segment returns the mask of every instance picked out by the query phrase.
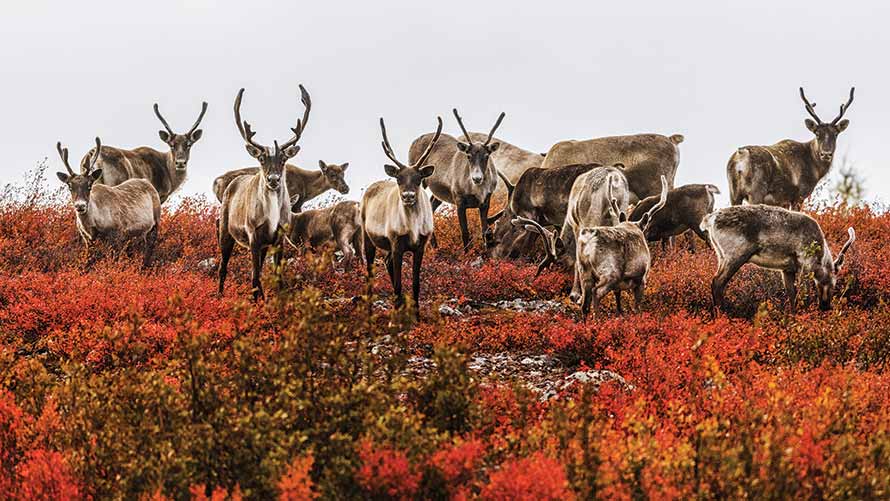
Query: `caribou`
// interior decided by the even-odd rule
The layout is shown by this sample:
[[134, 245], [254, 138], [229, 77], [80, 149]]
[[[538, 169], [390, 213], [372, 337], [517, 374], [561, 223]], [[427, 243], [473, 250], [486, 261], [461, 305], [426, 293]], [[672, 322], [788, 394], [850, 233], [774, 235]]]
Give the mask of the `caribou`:
[[684, 136], [677, 134], [666, 136], [655, 134], [639, 134], [633, 135], [606, 137], [580, 141], [564, 141], [557, 143], [550, 148], [541, 167], [550, 168], [573, 164], [588, 163], [598, 163], [605, 165], [623, 164], [631, 195], [630, 203], [635, 203], [644, 198], [660, 193], [660, 177], [664, 176], [672, 189], [680, 157], [678, 145], [683, 142]]
[[[618, 212], [625, 212], [628, 206], [629, 194], [628, 182], [622, 171], [623, 165], [617, 164], [612, 166], [596, 168], [579, 176], [574, 183], [570, 192], [565, 219], [560, 236], [568, 262], [573, 264], [576, 259], [576, 244], [583, 228], [615, 226], [618, 222]], [[579, 267], [575, 265], [575, 275], [571, 296], [574, 301], [581, 296], [581, 278], [579, 274]], [[612, 200], [617, 200], [619, 211], [612, 210]]]
[[[131, 179], [146, 179], [153, 185], [163, 203], [185, 182], [191, 148], [202, 137], [203, 131], [198, 128], [206, 112], [208, 104], [203, 101], [201, 113], [189, 131], [184, 134], [176, 134], [161, 114], [157, 103], [154, 104], [154, 112], [165, 128], [159, 131], [160, 138], [171, 148], [165, 153], [149, 147], [140, 147], [130, 150], [104, 146], [95, 167], [102, 172], [97, 182], [109, 186], [115, 186]], [[92, 149], [81, 160], [81, 174], [87, 174], [96, 151]]]
[[599, 164], [578, 164], [547, 169], [539, 168], [530, 168], [523, 173], [515, 185], [504, 175], [498, 171], [499, 176], [507, 188], [508, 196], [504, 209], [489, 218], [489, 231], [483, 235], [491, 257], [497, 258], [516, 257], [530, 245], [536, 233], [526, 232], [511, 223], [515, 217], [522, 217], [534, 220], [545, 226], [562, 227], [566, 216], [569, 196], [573, 185], [578, 177], [602, 165]]
[[809, 102], [801, 86], [799, 90], [807, 112], [812, 118], [805, 119], [806, 126], [816, 137], [806, 143], [787, 139], [770, 146], [746, 146], [738, 149], [731, 157], [727, 166], [731, 205], [740, 205], [745, 202], [752, 204], [766, 204], [800, 210], [806, 198], [810, 196], [818, 183], [829, 172], [834, 156], [838, 135], [848, 127], [850, 121], [842, 119], [853, 101], [855, 88], [851, 88], [848, 101], [840, 106], [840, 113], [829, 123], [823, 122], [815, 112], [816, 103]]
[[[284, 169], [287, 171], [286, 182], [291, 200], [291, 212], [300, 212], [305, 203], [332, 189], [344, 195], [349, 193], [349, 187], [345, 180], [345, 172], [349, 165], [348, 163], [338, 164], [329, 164], [319, 159], [319, 171], [307, 170], [287, 163]], [[250, 167], [230, 171], [216, 178], [213, 183], [213, 191], [220, 203], [226, 188], [234, 178], [244, 175], [253, 175], [257, 173], [259, 167]]]
[[[511, 184], [515, 185], [524, 172], [532, 168], [540, 167], [544, 159], [545, 154], [529, 151], [509, 143], [494, 135], [491, 139], [499, 144], [498, 148], [490, 154], [490, 160], [494, 165], [495, 169], [508, 180]], [[469, 136], [461, 135], [457, 141], [483, 143], [488, 140], [488, 133], [469, 132]], [[497, 187], [493, 195], [496, 198], [507, 193], [505, 182], [499, 178]]]
[[[668, 188], [667, 180], [662, 176], [662, 191], [659, 202], [638, 220], [630, 221], [619, 206], [619, 201], [614, 197], [609, 201], [612, 215], [618, 222], [616, 226], [583, 227], [579, 233], [577, 245], [576, 273], [580, 280], [581, 288], [581, 317], [586, 320], [592, 306], [595, 315], [598, 310], [600, 301], [610, 292], [614, 292], [617, 312], [622, 314], [621, 291], [631, 289], [634, 295], [634, 311], [639, 312], [643, 299], [646, 281], [651, 262], [650, 253], [644, 232], [652, 218], [665, 204]], [[545, 238], [545, 251], [551, 259], [555, 259], [557, 234], [549, 232], [536, 222], [520, 218], [513, 224], [522, 225], [526, 231], [536, 232]]]
[[[488, 215], [490, 199], [497, 186], [497, 177], [494, 165], [490, 158], [493, 153], [498, 150], [499, 143], [491, 140], [506, 114], [501, 113], [484, 142], [474, 142], [465, 127], [457, 109], [453, 109], [453, 113], [467, 142], [460, 141], [449, 135], [445, 134], [436, 141], [429, 155], [431, 164], [436, 166], [433, 174], [424, 180], [424, 184], [432, 193], [430, 201], [434, 212], [444, 201], [456, 206], [463, 247], [466, 252], [471, 243], [466, 214], [467, 208], [478, 208], [483, 236], [488, 229]], [[409, 151], [409, 163], [414, 164], [433, 142], [433, 134], [424, 134], [413, 142]], [[432, 235], [431, 245], [436, 246], [435, 235]]]
[[[647, 241], [660, 241], [664, 244], [666, 240], [689, 231], [693, 232], [706, 242], [708, 242], [707, 234], [701, 228], [701, 222], [705, 216], [713, 211], [715, 202], [714, 195], [720, 193], [719, 189], [713, 184], [689, 184], [668, 191], [666, 203], [663, 208], [653, 216], [646, 232]], [[660, 201], [660, 197], [652, 196], [644, 199], [634, 206], [630, 212], [629, 218], [634, 220], [639, 219], [655, 205]], [[694, 251], [694, 245], [690, 248]]]
[[308, 210], [292, 214], [289, 239], [293, 245], [307, 244], [313, 248], [318, 248], [332, 244], [341, 252], [346, 263], [351, 263], [354, 257], [360, 254], [362, 249], [361, 220], [358, 201], [342, 201], [332, 206], [320, 209]]
[[421, 155], [407, 165], [400, 162], [395, 155], [388, 139], [383, 118], [379, 119], [382, 137], [381, 145], [385, 154], [395, 165], [385, 164], [384, 169], [387, 175], [395, 180], [375, 182], [367, 188], [362, 198], [360, 209], [364, 251], [369, 281], [373, 276], [373, 267], [377, 248], [385, 253], [386, 266], [394, 291], [396, 309], [404, 304], [401, 275], [403, 256], [409, 250], [413, 255], [413, 272], [412, 291], [416, 317], [419, 321], [419, 298], [421, 283], [420, 273], [426, 244], [429, 237], [433, 232], [433, 216], [431, 202], [425, 197], [422, 187], [423, 181], [433, 175], [435, 167], [426, 163], [438, 141], [442, 128], [442, 120], [439, 116], [437, 131]]
[[815, 284], [820, 310], [829, 310], [836, 286], [837, 276], [844, 262], [845, 254], [855, 240], [855, 231], [852, 227], [848, 228], [848, 239], [834, 260], [828, 242], [819, 224], [811, 217], [803, 213], [767, 205], [759, 204], [727, 207], [713, 212], [702, 221], [701, 226], [707, 233], [718, 260], [717, 269], [711, 285], [714, 312], [724, 307], [724, 293], [727, 285], [744, 263], [752, 263], [762, 268], [781, 271], [791, 312], [797, 311], [797, 281], [800, 275], [811, 276]]
[[92, 261], [90, 254], [91, 243], [97, 240], [141, 239], [144, 247], [143, 267], [148, 268], [151, 264], [158, 236], [161, 211], [159, 195], [153, 185], [144, 179], [129, 179], [115, 186], [109, 186], [97, 183], [104, 173], [98, 164], [102, 149], [101, 140], [97, 137], [93, 155], [81, 174], [75, 174], [69, 163], [68, 149], [57, 143], [57, 150], [68, 173], [57, 172], [57, 178], [69, 188], [76, 216], [76, 226], [85, 246], [85, 252], [88, 256], [88, 263]]
[[303, 119], [298, 119], [295, 127], [291, 129], [293, 137], [281, 145], [275, 140], [273, 147], [264, 146], [254, 140], [255, 133], [248, 122], [242, 119], [240, 110], [244, 89], [240, 89], [235, 100], [234, 109], [235, 121], [248, 153], [261, 164], [256, 174], [237, 177], [226, 187], [223, 197], [218, 229], [218, 235], [221, 257], [219, 272], [219, 295], [223, 293], [228, 263], [236, 243], [250, 250], [252, 262], [252, 284], [254, 301], [264, 297], [261, 281], [261, 271], [269, 248], [274, 246], [273, 257], [276, 267], [280, 265], [281, 259], [280, 243], [290, 220], [290, 202], [287, 185], [285, 164], [287, 160], [294, 157], [300, 150], [299, 142], [307, 124], [311, 108], [311, 99], [305, 88], [300, 84], [301, 99], [304, 106]]

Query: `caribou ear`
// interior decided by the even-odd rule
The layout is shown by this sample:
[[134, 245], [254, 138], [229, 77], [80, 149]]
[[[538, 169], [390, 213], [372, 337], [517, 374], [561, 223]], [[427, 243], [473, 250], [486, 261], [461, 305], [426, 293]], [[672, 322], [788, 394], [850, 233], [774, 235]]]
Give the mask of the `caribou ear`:
[[839, 122], [836, 127], [837, 127], [838, 133], [842, 132], [847, 128], [849, 124], [849, 120], [845, 119]]
[[613, 167], [618, 169], [623, 170], [626, 168], [624, 163], [619, 163], [621, 162], [613, 164]]
[[102, 174], [102, 169], [94, 169], [89, 175], [93, 182], [94, 182], [98, 181]]
[[387, 175], [394, 178], [398, 176], [399, 172], [399, 168], [393, 165], [389, 164], [385, 164], [384, 169]]
[[806, 119], [805, 120], [805, 124], [808, 130], [815, 133], [817, 125], [814, 121], [808, 118]]
[[299, 152], [301, 148], [302, 147], [298, 145], [294, 145], [287, 148], [282, 152], [287, 159], [292, 158], [296, 156]]
[[490, 153], [497, 151], [501, 143], [495, 142], [487, 146]]
[[349, 164], [348, 162], [341, 164], [340, 167], [341, 171], [345, 171], [348, 168]]
[[323, 160], [319, 160], [318, 163], [320, 169], [323, 173], [327, 168], [327, 165]]
[[67, 174], [63, 172], [57, 172], [57, 176], [60, 180], [62, 182], [66, 184], [67, 184], [70, 178], [71, 177]]
[[253, 158], [258, 159], [262, 156], [264, 152], [263, 149], [257, 147], [251, 144], [247, 143], [245, 145], [246, 150]]
[[190, 141], [194, 143], [201, 139], [203, 135], [203, 130], [199, 129], [197, 129], [190, 134]]
[[430, 176], [433, 174], [435, 167], [432, 165], [427, 165], [418, 169], [422, 177], [425, 178]]
[[469, 145], [465, 143], [458, 141], [457, 144], [458, 149], [462, 152], [466, 153], [468, 150], [469, 149]]
[[167, 132], [163, 130], [159, 130], [159, 136], [162, 141], [166, 143], [169, 143], [170, 138], [170, 134]]

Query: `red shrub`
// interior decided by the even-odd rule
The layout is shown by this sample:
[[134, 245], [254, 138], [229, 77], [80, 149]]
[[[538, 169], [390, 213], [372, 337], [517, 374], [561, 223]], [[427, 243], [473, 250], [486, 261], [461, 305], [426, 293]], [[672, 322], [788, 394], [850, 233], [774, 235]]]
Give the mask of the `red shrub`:
[[528, 457], [516, 460], [511, 460], [504, 463], [501, 468], [490, 476], [489, 482], [482, 490], [480, 497], [485, 500], [537, 501], [542, 500], [570, 500], [575, 498], [569, 487], [564, 468], [560, 463], [540, 453], [535, 453]]
[[278, 483], [278, 487], [280, 491], [279, 501], [310, 501], [317, 498], [318, 494], [313, 489], [313, 484], [310, 474], [313, 463], [313, 459], [311, 455], [306, 456], [298, 456], [291, 462], [287, 470]]
[[381, 498], [411, 499], [419, 489], [421, 476], [411, 464], [404, 452], [381, 446], [376, 446], [369, 442], [364, 442], [361, 446], [359, 453], [362, 465], [356, 475], [359, 484], [369, 495]]

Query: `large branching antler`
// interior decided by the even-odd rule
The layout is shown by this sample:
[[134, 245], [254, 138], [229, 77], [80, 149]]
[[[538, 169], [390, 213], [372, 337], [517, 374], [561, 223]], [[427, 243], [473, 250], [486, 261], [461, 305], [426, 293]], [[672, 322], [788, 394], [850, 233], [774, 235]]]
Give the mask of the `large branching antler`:
[[291, 129], [294, 135], [290, 140], [281, 145], [281, 150], [286, 149], [296, 144], [300, 139], [308, 122], [311, 108], [311, 99], [309, 94], [302, 84], [299, 85], [301, 93], [301, 100], [304, 107], [304, 113], [302, 119], [298, 119], [295, 127]]
[[462, 131], [464, 136], [469, 144], [473, 144], [472, 138], [465, 127], [459, 114], [457, 109], [453, 107], [453, 113], [458, 123], [458, 124]]
[[488, 135], [488, 137], [484, 145], [486, 146], [490, 143], [493, 138], [494, 134], [498, 128], [505, 117], [505, 113], [501, 112], [496, 122]]
[[518, 216], [510, 221], [515, 226], [521, 226], [527, 231], [538, 233], [542, 238], [545, 246], [546, 256], [539, 265], [535, 277], [539, 276], [541, 272], [557, 260], [556, 251], [556, 232], [550, 232], [537, 222], [528, 218]]
[[844, 115], [851, 104], [853, 102], [854, 96], [855, 87], [851, 87], [850, 92], [849, 98], [847, 103], [840, 106], [840, 112], [838, 116], [831, 122], [831, 125], [836, 125]]
[[804, 101], [806, 110], [817, 123], [818, 124], [823, 124], [822, 120], [819, 118], [814, 109], [817, 103], [811, 103], [805, 96], [804, 90], [801, 86], [799, 89], [801, 99]]
[[640, 220], [634, 223], [645, 233], [646, 230], [651, 222], [652, 218], [657, 212], [663, 208], [666, 203], [668, 191], [668, 185], [665, 176], [661, 176], [661, 180], [662, 188], [659, 200], [653, 207], [642, 216]]
[[94, 170], [99, 159], [101, 152], [102, 145], [99, 137], [95, 138], [96, 145], [94, 153], [92, 157], [89, 165], [89, 169], [88, 173]]
[[197, 129], [201, 122], [207, 110], [208, 106], [208, 102], [202, 102], [202, 109], [196, 121], [187, 134], [189, 136]]
[[253, 137], [257, 134], [252, 130], [250, 125], [247, 121], [242, 120], [240, 110], [243, 94], [245, 89], [241, 88], [237, 94], [234, 106], [234, 112], [236, 124], [243, 139], [249, 144], [262, 150], [267, 150], [264, 146], [254, 141]]
[[382, 135], [382, 140], [381, 144], [385, 154], [391, 161], [395, 163], [400, 169], [408, 167], [399, 161], [395, 155], [391, 146], [387, 135], [384, 120], [381, 116], [380, 120], [380, 124]]

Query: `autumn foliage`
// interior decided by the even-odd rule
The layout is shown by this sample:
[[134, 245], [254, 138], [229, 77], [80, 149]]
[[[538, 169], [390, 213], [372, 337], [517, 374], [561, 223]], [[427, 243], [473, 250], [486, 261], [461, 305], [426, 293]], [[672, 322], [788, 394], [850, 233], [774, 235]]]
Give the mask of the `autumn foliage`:
[[[330, 255], [287, 249], [289, 260], [280, 275], [267, 270], [266, 284], [283, 279], [284, 289], [259, 305], [249, 302], [249, 262], [243, 250], [235, 253], [225, 296], [215, 294], [215, 203], [190, 198], [164, 210], [155, 267], [144, 272], [129, 249], [100, 246], [101, 258], [87, 270], [70, 208], [38, 181], [2, 192], [0, 214], [0, 499], [356, 499], [823, 498], [880, 498], [890, 496], [890, 283], [889, 215], [866, 208], [828, 207], [814, 213], [834, 246], [842, 244], [850, 225], [859, 235], [838, 281], [842, 293], [831, 312], [821, 313], [811, 305], [792, 316], [783, 309], [781, 280], [771, 273], [745, 267], [728, 289], [729, 312], [711, 318], [709, 285], [716, 261], [700, 241], [695, 252], [656, 249], [643, 314], [617, 316], [610, 298], [595, 319], [581, 324], [567, 296], [571, 276], [555, 268], [536, 278], [534, 263], [481, 260], [479, 248], [464, 256], [453, 215], [437, 215], [440, 246], [425, 259], [421, 324], [389, 308], [391, 290], [380, 262], [370, 292], [360, 267], [331, 266]], [[502, 351], [551, 354], [572, 370], [607, 369], [623, 376], [628, 384], [572, 385], [546, 402], [519, 381], [479, 381], [467, 366], [468, 355]], [[440, 303], [464, 305], [516, 298], [553, 300], [565, 307], [562, 311], [516, 312], [482, 308], [461, 316], [440, 316]], [[412, 356], [426, 356], [436, 363], [430, 374], [418, 378], [405, 369]]]

